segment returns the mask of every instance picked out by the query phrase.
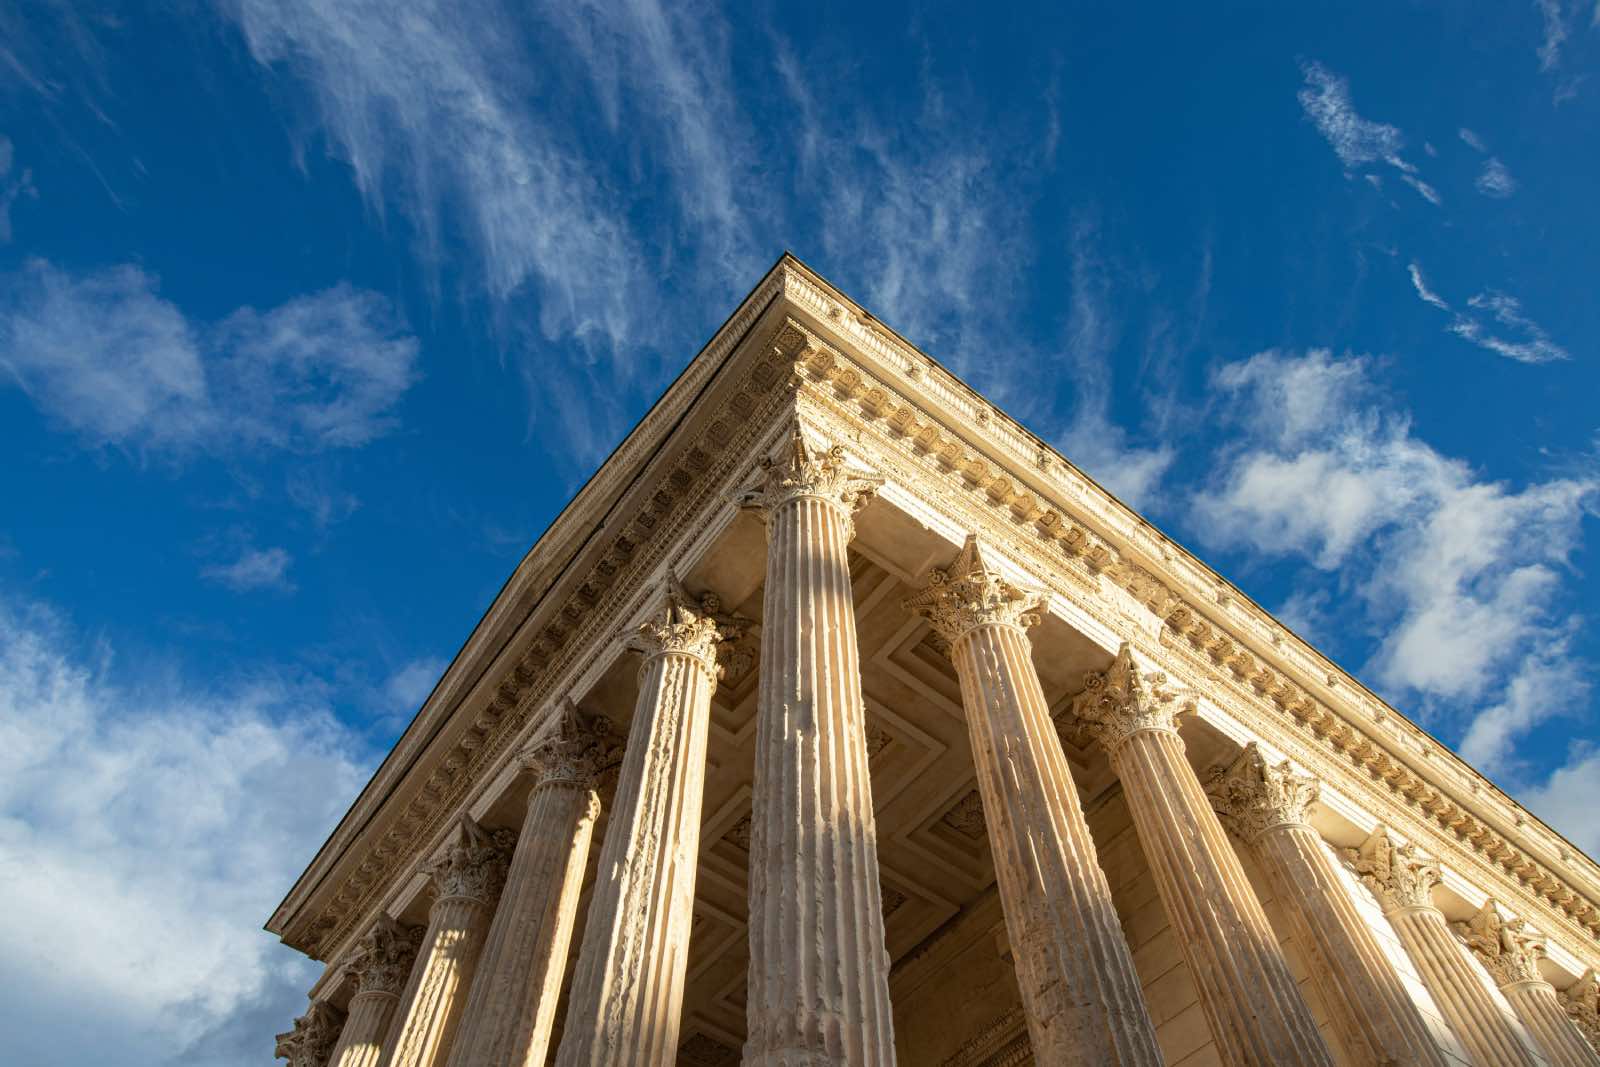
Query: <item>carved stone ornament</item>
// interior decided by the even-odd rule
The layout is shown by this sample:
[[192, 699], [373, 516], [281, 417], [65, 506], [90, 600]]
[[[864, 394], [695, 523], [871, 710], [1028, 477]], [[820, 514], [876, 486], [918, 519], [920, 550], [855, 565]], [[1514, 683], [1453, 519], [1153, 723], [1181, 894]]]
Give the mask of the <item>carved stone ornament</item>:
[[463, 897], [492, 904], [498, 895], [504, 881], [511, 851], [515, 843], [515, 834], [508, 830], [488, 831], [464, 814], [458, 822], [455, 834], [442, 855], [421, 867], [422, 872], [430, 877], [436, 898]]
[[1417, 852], [1414, 844], [1396, 845], [1386, 826], [1379, 825], [1362, 845], [1355, 849], [1343, 850], [1342, 856], [1369, 889], [1377, 896], [1385, 911], [1406, 907], [1432, 907], [1431, 889], [1441, 881], [1438, 864]]
[[686, 592], [670, 570], [663, 584], [658, 608], [631, 632], [627, 642], [627, 648], [648, 658], [669, 652], [694, 657], [714, 680], [721, 676], [716, 660], [716, 650], [721, 638], [716, 622], [697, 601]]
[[1591, 1045], [1600, 1051], [1600, 978], [1593, 969], [1588, 969], [1575, 984], [1561, 994], [1561, 1002], [1569, 1016]]
[[733, 501], [741, 508], [760, 509], [764, 515], [793, 500], [808, 497], [824, 500], [841, 508], [847, 517], [866, 503], [883, 484], [884, 479], [875, 474], [847, 466], [843, 449], [835, 445], [819, 451], [807, 442], [797, 421], [792, 428], [790, 439], [777, 456], [765, 456], [760, 463], [763, 476], [760, 484], [737, 493]]
[[519, 754], [519, 763], [535, 775], [538, 784], [567, 783], [584, 788], [594, 788], [599, 775], [612, 764], [617, 746], [611, 736], [612, 723], [606, 717], [583, 712], [569, 697], [564, 697], [548, 730]]
[[1133, 656], [1131, 646], [1125, 641], [1112, 665], [1105, 672], [1088, 672], [1084, 679], [1084, 691], [1073, 700], [1072, 712], [1092, 738], [1099, 741], [1109, 753], [1114, 753], [1130, 738], [1141, 731], [1160, 730], [1176, 733], [1178, 717], [1193, 710], [1193, 704], [1168, 687], [1165, 673], [1142, 671]]
[[950, 568], [932, 570], [927, 588], [904, 601], [905, 607], [926, 619], [942, 639], [951, 645], [980, 626], [1003, 624], [1025, 629], [1037, 624], [1045, 601], [1041, 593], [1020, 588], [1004, 580], [998, 571], [988, 564], [976, 535], [969, 534], [959, 555]]
[[1492, 975], [1498, 985], [1503, 987], [1517, 982], [1541, 980], [1537, 961], [1546, 953], [1543, 941], [1532, 932], [1521, 919], [1507, 920], [1500, 915], [1496, 901], [1491, 897], [1470, 920], [1451, 924], [1457, 934]]
[[359, 992], [399, 993], [408, 977], [424, 933], [423, 927], [403, 925], [387, 915], [380, 915], [374, 926], [359, 942], [349, 964], [350, 973], [356, 978]]
[[275, 1058], [286, 1058], [290, 1067], [324, 1067], [338, 1039], [343, 1023], [343, 1014], [325, 1001], [313, 1001], [305, 1014], [296, 1019], [292, 1031], [276, 1035]]
[[748, 675], [758, 662], [760, 624], [736, 612], [724, 612], [721, 598], [714, 593], [708, 592], [700, 597], [700, 606], [703, 613], [714, 620], [721, 638], [717, 648], [717, 661], [722, 670], [721, 681], [731, 685]]
[[1252, 842], [1267, 830], [1280, 826], [1305, 824], [1308, 808], [1319, 796], [1320, 784], [1313, 778], [1297, 774], [1290, 762], [1285, 761], [1275, 767], [1269, 764], [1256, 742], [1250, 742], [1231, 765], [1213, 772], [1206, 789], [1214, 808], [1227, 826], [1246, 842]]

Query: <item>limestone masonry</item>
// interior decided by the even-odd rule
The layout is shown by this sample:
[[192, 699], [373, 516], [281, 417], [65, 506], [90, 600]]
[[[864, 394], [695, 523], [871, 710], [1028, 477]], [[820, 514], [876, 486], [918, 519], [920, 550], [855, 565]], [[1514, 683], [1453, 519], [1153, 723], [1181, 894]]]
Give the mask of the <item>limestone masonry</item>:
[[414, 721], [266, 926], [327, 968], [275, 1051], [294, 1067], [940, 1067], [1268, 1064], [1600, 1067], [1600, 867], [1039, 440], [787, 254], [773, 268], [525, 557]]

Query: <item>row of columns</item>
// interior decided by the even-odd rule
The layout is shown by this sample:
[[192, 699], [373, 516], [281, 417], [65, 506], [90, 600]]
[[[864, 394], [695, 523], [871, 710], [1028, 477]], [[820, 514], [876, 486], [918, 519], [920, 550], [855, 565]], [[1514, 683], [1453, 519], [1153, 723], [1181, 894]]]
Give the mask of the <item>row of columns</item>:
[[[814, 451], [796, 429], [783, 455], [763, 462], [763, 479], [738, 501], [761, 512], [769, 528], [751, 839], [747, 1067], [891, 1067], [894, 1048], [860, 673], [847, 555], [854, 511], [880, 481], [847, 465], [840, 450]], [[1224, 827], [1249, 847], [1286, 910], [1350, 1063], [1443, 1066], [1446, 1061], [1410, 994], [1344, 888], [1326, 847], [1304, 818], [1317, 786], [1251, 747], [1204, 786], [1185, 757], [1176, 722], [1189, 705], [1123, 648], [1108, 671], [1090, 674], [1071, 711], [1110, 757], [1223, 1062], [1326, 1065], [1333, 1062]], [[350, 968], [359, 983], [346, 1019], [320, 1003], [278, 1045], [296, 1067], [533, 1067], [545, 1063], [599, 800], [597, 779], [616, 757], [606, 722], [567, 703], [522, 761], [537, 775], [517, 846], [463, 818], [447, 852], [428, 869], [436, 895], [425, 932], [383, 920], [360, 942]], [[1028, 634], [1041, 600], [1006, 581], [970, 538], [955, 563], [907, 602], [947, 641], [960, 682], [1003, 911], [1037, 1064], [1160, 1064], [1156, 1033], [1033, 661]], [[642, 657], [638, 695], [566, 1011], [555, 1067], [669, 1067], [676, 1059], [698, 854], [710, 701], [717, 678], [717, 622], [669, 577], [658, 609], [629, 640]], [[1538, 977], [1532, 939], [1492, 907], [1453, 932], [1427, 896], [1438, 870], [1380, 831], [1344, 858], [1376, 894], [1435, 1002], [1475, 1063], [1600, 1067], [1574, 1018], [1582, 1014]], [[1485, 960], [1518, 1015], [1501, 1012], [1457, 938]]]

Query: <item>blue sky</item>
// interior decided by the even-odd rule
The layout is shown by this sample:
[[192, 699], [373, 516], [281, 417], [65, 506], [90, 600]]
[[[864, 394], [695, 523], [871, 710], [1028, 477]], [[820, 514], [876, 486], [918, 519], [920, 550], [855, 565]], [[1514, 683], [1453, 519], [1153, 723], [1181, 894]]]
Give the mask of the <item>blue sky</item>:
[[1159, 6], [1018, 9], [836, 5], [389, 3], [253, 0], [112, 6], [0, 1], [0, 877], [19, 921], [0, 934], [1, 1015], [27, 1063], [264, 1063], [315, 972], [257, 928], [421, 701], [523, 550], [785, 247], [985, 392], [1591, 852], [1600, 838], [1586, 811], [1599, 778], [1592, 552], [1600, 487], [1596, 301], [1600, 8], [1573, 3]]

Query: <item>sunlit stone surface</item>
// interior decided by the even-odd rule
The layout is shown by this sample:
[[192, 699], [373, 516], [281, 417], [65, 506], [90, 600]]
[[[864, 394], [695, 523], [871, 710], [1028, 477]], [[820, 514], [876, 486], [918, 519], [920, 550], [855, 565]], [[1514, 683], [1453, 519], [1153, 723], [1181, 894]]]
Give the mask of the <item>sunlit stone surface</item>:
[[525, 557], [385, 763], [267, 925], [327, 968], [274, 1050], [295, 1067], [1003, 1067], [1027, 1064], [1252, 1064], [1596, 1067], [1600, 1025], [1600, 868], [1147, 523], [957, 379], [792, 258], [782, 259]]

